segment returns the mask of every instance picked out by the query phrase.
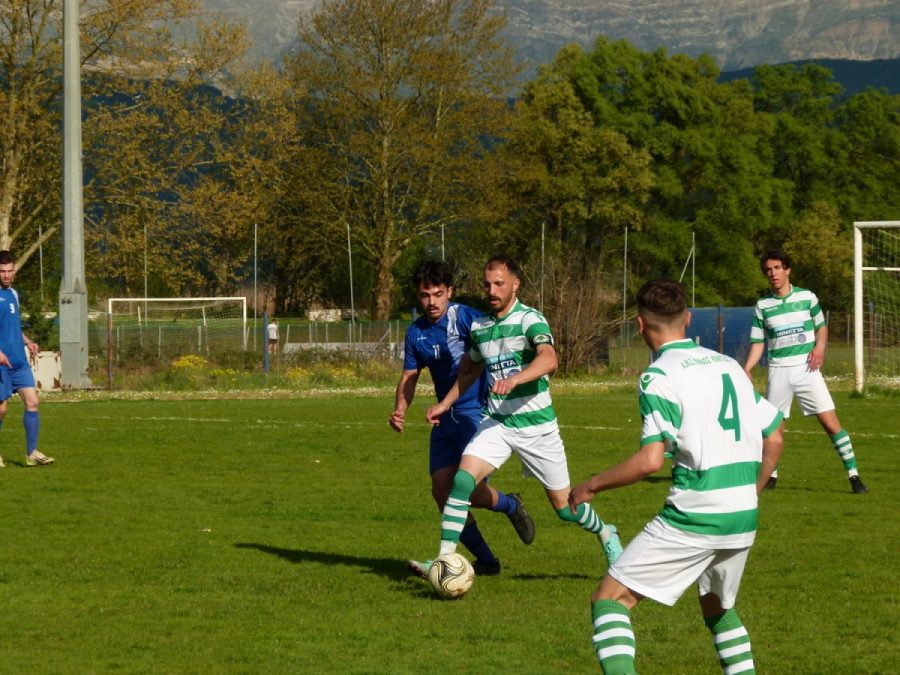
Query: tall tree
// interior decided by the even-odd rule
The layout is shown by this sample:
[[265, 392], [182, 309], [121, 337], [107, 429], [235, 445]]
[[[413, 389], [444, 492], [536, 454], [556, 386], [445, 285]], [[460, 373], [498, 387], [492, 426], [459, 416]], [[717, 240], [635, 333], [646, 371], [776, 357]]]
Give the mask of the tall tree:
[[336, 246], [344, 246], [348, 233], [358, 253], [373, 269], [372, 319], [388, 318], [394, 290], [394, 269], [401, 255], [417, 237], [474, 217], [494, 159], [486, 146], [505, 135], [508, 109], [507, 99], [515, 72], [511, 49], [500, 36], [505, 20], [488, 0], [325, 0], [317, 14], [300, 22], [300, 48], [290, 64], [295, 88], [307, 96], [296, 112], [308, 134], [297, 190], [304, 193], [307, 209], [302, 215], [302, 227], [318, 229]]
[[[19, 264], [24, 265], [39, 245], [38, 230], [42, 226], [44, 240], [56, 235], [60, 218], [60, 147], [61, 81], [62, 0], [5, 0], [0, 7], [0, 106], [3, 121], [0, 125], [0, 248], [16, 247]], [[196, 12], [196, 0], [82, 0], [81, 5], [81, 67], [88, 73], [120, 67], [136, 67], [160, 42], [168, 22]]]

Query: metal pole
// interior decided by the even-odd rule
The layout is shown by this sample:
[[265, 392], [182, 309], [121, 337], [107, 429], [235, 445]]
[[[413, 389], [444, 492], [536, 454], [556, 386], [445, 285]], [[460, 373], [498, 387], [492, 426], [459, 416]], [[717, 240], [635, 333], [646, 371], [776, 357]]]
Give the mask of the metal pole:
[[351, 312], [350, 320], [351, 322], [351, 330], [354, 326], [355, 318], [355, 308], [353, 290], [353, 278], [352, 255], [349, 221], [346, 226], [347, 232], [347, 245], [348, 253], [349, 275], [350, 292]]
[[442, 261], [445, 261], [445, 246], [444, 225], [442, 222], [441, 227], [441, 255]]
[[692, 297], [692, 301], [691, 306], [694, 307], [696, 306], [695, 299], [695, 277], [696, 257], [696, 253], [695, 232], [692, 232]]
[[[256, 326], [257, 318], [257, 313], [258, 293], [257, 289], [258, 271], [258, 260], [257, 256], [258, 252], [258, 227], [257, 223], [254, 223], [254, 252], [253, 257], [254, 261], [253, 266], [253, 272], [254, 278], [253, 287], [254, 327]], [[254, 329], [253, 348], [255, 352], [256, 347], [256, 332]]]
[[627, 269], [628, 247], [628, 229], [626, 225], [624, 236], [624, 247], [623, 270], [623, 326], [626, 320], [627, 283]]
[[78, 0], [65, 0], [63, 11], [64, 120], [63, 131], [63, 272], [60, 290], [60, 325], [61, 385], [65, 388], [83, 388], [92, 386], [87, 374], [88, 355], [87, 292], [85, 278], [84, 251], [83, 194], [81, 116], [80, 57]]
[[858, 224], [854, 222], [854, 361], [855, 365], [854, 372], [854, 389], [859, 393], [863, 393], [865, 376], [864, 367], [864, 339], [863, 316], [863, 294], [862, 275], [863, 247], [862, 232]]
[[543, 314], [544, 308], [544, 287], [545, 265], [545, 222], [542, 220], [541, 235], [541, 271], [540, 294], [540, 305], [539, 309]]
[[43, 257], [43, 244], [42, 225], [39, 224], [39, 259], [40, 281], [40, 288], [41, 306], [43, 310], [44, 294], [44, 280]]

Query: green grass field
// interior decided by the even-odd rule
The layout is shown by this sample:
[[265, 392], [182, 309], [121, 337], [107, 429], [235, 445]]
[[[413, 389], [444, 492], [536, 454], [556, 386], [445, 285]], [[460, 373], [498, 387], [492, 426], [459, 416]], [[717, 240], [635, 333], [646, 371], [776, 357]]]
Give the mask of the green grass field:
[[[509, 461], [493, 479], [500, 489], [522, 492], [539, 529], [533, 546], [521, 546], [505, 517], [477, 511], [485, 535], [505, 564], [501, 577], [480, 579], [461, 601], [442, 601], [404, 571], [405, 557], [431, 557], [437, 546], [439, 516], [429, 494], [423, 393], [411, 413], [412, 427], [399, 437], [386, 424], [394, 397], [385, 388], [376, 394], [322, 394], [305, 398], [256, 400], [82, 400], [48, 397], [42, 404], [42, 450], [58, 459], [52, 468], [24, 468], [20, 404], [12, 405], [1, 436], [3, 504], [0, 580], [3, 673], [209, 672], [470, 673], [598, 673], [590, 642], [589, 597], [606, 568], [594, 538], [557, 521], [535, 481], [521, 478], [517, 460]], [[898, 670], [898, 581], [897, 454], [900, 444], [896, 397], [864, 399], [835, 394], [841, 419], [851, 432], [870, 495], [852, 495], [838, 459], [815, 422], [796, 415], [789, 424], [778, 490], [764, 494], [760, 529], [738, 602], [761, 673], [890, 673]], [[575, 481], [628, 455], [639, 437], [632, 385], [578, 386], [560, 383], [555, 397]], [[634, 613], [640, 673], [715, 673], [719, 668], [691, 591], [672, 609], [645, 602]], [[661, 473], [638, 485], [603, 495], [593, 505], [629, 540], [662, 505], [669, 480]]]

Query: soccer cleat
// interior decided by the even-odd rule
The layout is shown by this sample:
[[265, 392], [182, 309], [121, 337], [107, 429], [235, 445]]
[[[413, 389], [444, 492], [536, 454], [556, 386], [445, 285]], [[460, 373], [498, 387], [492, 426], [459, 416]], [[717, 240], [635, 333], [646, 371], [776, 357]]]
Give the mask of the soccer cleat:
[[601, 542], [604, 553], [607, 559], [608, 565], [612, 565], [616, 559], [620, 556], [623, 550], [617, 530], [615, 526], [608, 524], [607, 525], [611, 533], [609, 539], [605, 542], [597, 535]]
[[524, 544], [529, 545], [534, 541], [535, 535], [535, 526], [533, 521], [526, 511], [521, 496], [517, 493], [512, 493], [507, 496], [516, 503], [516, 509], [510, 514], [506, 514], [514, 528], [520, 539]]
[[851, 476], [849, 479], [852, 489], [853, 493], [858, 494], [863, 494], [868, 492], [868, 488], [866, 486], [861, 480], [859, 476]]
[[2, 457], [0, 457], [0, 468], [5, 468], [5, 465], [2, 459]]
[[763, 489], [771, 490], [776, 488], [777, 481], [777, 477], [770, 476], [765, 484]]
[[428, 573], [432, 565], [432, 560], [421, 561], [411, 560], [407, 560], [407, 568], [409, 572], [423, 579], [428, 579]]
[[473, 568], [475, 572], [476, 576], [495, 576], [500, 574], [501, 570], [500, 560], [496, 559], [495, 560], [488, 562], [477, 560], [473, 563]]
[[39, 466], [52, 464], [55, 460], [51, 457], [46, 456], [38, 450], [34, 450], [31, 454], [26, 457], [26, 466]]

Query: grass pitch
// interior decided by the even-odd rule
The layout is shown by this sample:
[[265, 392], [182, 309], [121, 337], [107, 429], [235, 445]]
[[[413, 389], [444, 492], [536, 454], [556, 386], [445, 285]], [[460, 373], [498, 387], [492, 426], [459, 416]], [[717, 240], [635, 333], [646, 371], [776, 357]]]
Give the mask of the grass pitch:
[[[375, 395], [329, 395], [291, 400], [43, 401], [41, 449], [58, 460], [51, 468], [25, 468], [19, 405], [13, 405], [0, 436], [3, 542], [0, 548], [0, 583], [4, 673], [165, 672], [520, 673], [599, 672], [590, 645], [589, 597], [606, 568], [598, 545], [591, 536], [558, 522], [535, 481], [522, 479], [514, 458], [492, 480], [503, 490], [521, 492], [538, 528], [534, 545], [522, 546], [504, 516], [475, 511], [484, 533], [505, 566], [501, 577], [478, 579], [472, 591], [460, 601], [442, 601], [404, 570], [405, 557], [431, 557], [437, 548], [439, 518], [429, 494], [424, 392], [411, 412], [408, 432], [398, 436], [386, 425], [394, 394], [387, 388]], [[851, 434], [870, 495], [852, 495], [836, 454], [814, 420], [790, 419], [778, 489], [764, 494], [759, 535], [745, 577], [737, 608], [750, 632], [760, 673], [890, 673], [897, 669], [898, 524], [895, 497], [900, 430], [896, 397], [864, 399], [836, 395], [839, 416]], [[639, 438], [634, 386], [562, 386], [554, 393], [574, 482], [628, 455]], [[645, 600], [634, 613], [640, 673], [715, 673], [719, 669], [691, 590], [672, 610]], [[665, 471], [640, 484], [600, 496], [593, 505], [629, 539], [660, 509], [668, 484]]]

